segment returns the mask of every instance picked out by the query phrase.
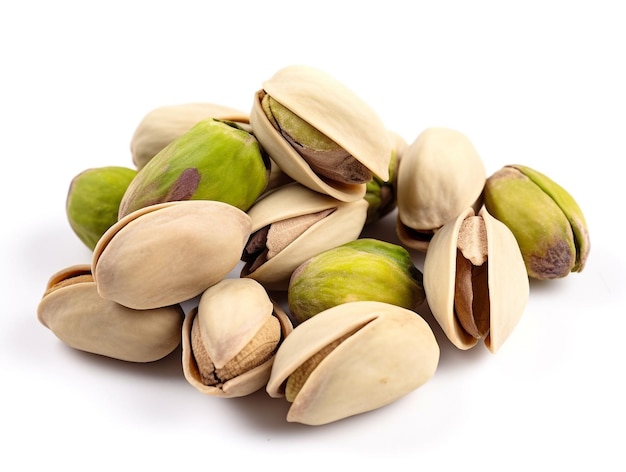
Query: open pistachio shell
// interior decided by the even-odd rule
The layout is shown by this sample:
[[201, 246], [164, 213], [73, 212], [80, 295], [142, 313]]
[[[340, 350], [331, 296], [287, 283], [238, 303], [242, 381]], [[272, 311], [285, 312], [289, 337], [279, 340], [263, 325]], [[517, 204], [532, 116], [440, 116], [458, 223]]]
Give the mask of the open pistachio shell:
[[[244, 396], [254, 392], [265, 386], [268, 381], [275, 353], [282, 340], [292, 331], [292, 325], [288, 317], [280, 307], [270, 299], [264, 288], [253, 279], [225, 279], [205, 291], [200, 298], [198, 307], [188, 313], [183, 328], [183, 372], [188, 382], [201, 392], [208, 395], [228, 398]], [[194, 329], [198, 329], [198, 335], [201, 341], [194, 341]], [[196, 343], [201, 342], [199, 349]]]
[[382, 180], [388, 180], [388, 169], [391, 152], [391, 143], [386, 129], [377, 114], [348, 88], [340, 82], [321, 71], [310, 67], [295, 65], [281, 69], [270, 79], [263, 83], [263, 89], [256, 93], [250, 115], [250, 124], [255, 135], [272, 158], [284, 172], [295, 180], [312, 189], [343, 201], [353, 201], [363, 198], [365, 191], [365, 184], [355, 184], [341, 183], [319, 176], [273, 125], [263, 109], [261, 102], [266, 93], [291, 112], [335, 143]]
[[245, 124], [249, 123], [248, 114], [227, 106], [216, 104], [199, 102], [164, 106], [153, 109], [143, 117], [135, 130], [131, 140], [130, 146], [133, 162], [139, 170], [151, 159], [171, 142], [185, 133], [197, 123], [205, 119], [211, 118]]
[[163, 203], [142, 208], [121, 219], [102, 236], [95, 248], [92, 261], [92, 269], [99, 293], [103, 297], [135, 309], [147, 309], [179, 303], [194, 297], [224, 278], [239, 262], [244, 245], [250, 234], [251, 221], [246, 213], [226, 203], [214, 201], [194, 200]]
[[[494, 353], [501, 347], [521, 318], [529, 296], [529, 283], [521, 253], [514, 236], [506, 226], [491, 216], [483, 206], [477, 216], [485, 223], [479, 233], [464, 233], [461, 228], [466, 219], [475, 217], [473, 209], [469, 207], [455, 219], [446, 224], [434, 235], [427, 250], [424, 265], [424, 286], [427, 301], [434, 316], [451, 342], [457, 347], [465, 350], [474, 346], [482, 339], [489, 350]], [[486, 260], [475, 267], [482, 267], [482, 271], [473, 270], [471, 283], [461, 277], [466, 275], [467, 255], [461, 252], [460, 240], [467, 247], [481, 251]], [[468, 299], [473, 306], [473, 321], [478, 327], [474, 333], [468, 331], [467, 324], [461, 316], [461, 302]]]
[[458, 131], [446, 128], [435, 127], [424, 130], [409, 147], [403, 156], [398, 170], [397, 193], [397, 206], [398, 210], [397, 231], [400, 240], [405, 246], [425, 252], [431, 237], [441, 226], [457, 217], [465, 208], [472, 207], [479, 209], [481, 196], [486, 180], [486, 172], [483, 162], [469, 139]]
[[339, 305], [324, 311], [297, 326], [279, 347], [266, 389], [269, 395], [276, 398], [288, 396], [287, 388], [292, 376], [300, 376], [299, 369], [324, 351], [327, 355], [317, 364], [309, 366], [310, 375], [295, 380], [298, 384], [286, 421], [315, 425], [324, 424], [381, 407], [398, 399], [424, 384], [434, 375], [439, 361], [439, 348], [430, 326], [415, 312], [394, 305], [371, 301], [357, 301]]
[[[356, 239], [362, 230], [365, 222], [368, 205], [364, 199], [351, 202], [343, 202], [311, 190], [296, 182], [293, 182], [268, 193], [254, 205], [248, 212], [252, 222], [251, 241], [259, 231], [263, 231], [267, 228], [277, 228], [285, 221], [292, 229], [277, 231], [275, 235], [268, 233], [268, 238], [256, 253], [242, 256], [247, 262], [240, 275], [258, 280], [265, 288], [272, 290], [287, 290], [290, 276], [299, 265], [320, 252]], [[273, 254], [266, 250], [267, 243], [275, 241], [281, 248], [277, 253]], [[289, 223], [302, 221], [308, 216], [312, 216], [312, 220], [304, 221], [302, 225]], [[297, 233], [291, 234], [293, 229], [297, 229]]]
[[88, 264], [67, 267], [51, 277], [37, 309], [37, 315], [40, 322], [54, 333], [59, 339], [72, 348], [129, 362], [151, 362], [163, 358], [179, 346], [181, 338], [181, 330], [184, 314], [179, 304], [148, 310], [135, 310], [102, 298], [98, 293]]

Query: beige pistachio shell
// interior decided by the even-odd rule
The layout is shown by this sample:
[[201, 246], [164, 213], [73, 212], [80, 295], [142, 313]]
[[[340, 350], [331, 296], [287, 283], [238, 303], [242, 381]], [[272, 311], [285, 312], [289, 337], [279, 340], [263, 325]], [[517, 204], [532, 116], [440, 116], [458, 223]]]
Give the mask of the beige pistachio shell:
[[[516, 326], [524, 311], [529, 295], [529, 283], [523, 259], [518, 245], [511, 231], [503, 224], [491, 216], [483, 207], [478, 214], [484, 220], [487, 243], [487, 277], [489, 304], [489, 329], [484, 341], [487, 348], [494, 353], [500, 348]], [[424, 287], [428, 304], [434, 316], [451, 342], [460, 349], [469, 349], [480, 341], [466, 332], [461, 325], [456, 315], [455, 300], [455, 282], [457, 278], [457, 252], [460, 228], [465, 219], [474, 216], [474, 209], [468, 208], [455, 219], [443, 226], [435, 235], [429, 245], [424, 262]]]
[[398, 235], [402, 243], [409, 247], [424, 251], [433, 233], [468, 207], [480, 207], [480, 199], [486, 180], [486, 173], [484, 165], [472, 143], [464, 134], [449, 128], [433, 127], [423, 131], [409, 147], [403, 155], [399, 165], [397, 183]]
[[266, 288], [272, 290], [287, 290], [290, 276], [298, 266], [318, 253], [358, 238], [363, 228], [367, 214], [368, 204], [364, 199], [351, 202], [343, 202], [326, 195], [315, 192], [296, 182], [293, 182], [269, 192], [252, 207], [248, 212], [252, 222], [251, 229], [252, 233], [276, 222], [290, 218], [318, 212], [334, 208], [332, 213], [315, 223], [289, 244], [284, 249], [250, 273], [245, 266], [241, 275], [257, 280]]
[[[183, 372], [188, 382], [198, 390], [207, 395], [230, 398], [244, 396], [254, 392], [265, 386], [269, 378], [276, 348], [280, 343], [293, 329], [290, 319], [280, 307], [272, 301], [263, 287], [252, 279], [225, 279], [203, 292], [198, 307], [190, 311], [186, 317], [183, 327]], [[203, 382], [199, 367], [192, 348], [192, 328], [194, 323], [199, 323], [201, 336], [206, 353], [216, 369], [221, 369], [233, 360], [241, 363], [242, 373], [221, 383], [209, 386]], [[258, 335], [270, 317], [275, 317], [280, 331], [277, 343], [267, 358], [267, 346], [259, 346], [268, 340]], [[240, 360], [235, 358], [244, 350], [251, 353]]]
[[37, 315], [40, 322], [49, 329], [63, 342], [72, 348], [129, 362], [153, 362], [166, 356], [179, 347], [184, 314], [180, 304], [148, 310], [133, 310], [101, 297], [91, 276], [91, 269], [89, 265], [75, 265], [62, 270], [53, 275], [47, 284], [46, 291], [37, 308]]
[[171, 202], [149, 206], [136, 211], [121, 219], [104, 234], [96, 246], [92, 261], [92, 270], [101, 296], [134, 309], [146, 309], [169, 305], [191, 299], [226, 277], [239, 261], [244, 245], [250, 234], [251, 220], [247, 214], [231, 205], [217, 201], [191, 200]]
[[324, 311], [297, 326], [281, 345], [276, 355], [270, 378], [266, 388], [269, 395], [276, 398], [285, 396], [285, 384], [293, 372], [328, 345], [342, 337], [348, 336], [314, 368], [295, 397], [287, 416], [287, 421], [315, 425], [324, 424], [381, 407], [398, 399], [424, 384], [434, 375], [439, 361], [439, 348], [431, 329], [421, 316], [412, 311], [387, 303], [368, 301], [356, 301], [339, 305]]
[[138, 169], [142, 167], [168, 144], [188, 131], [193, 125], [207, 118], [211, 118], [247, 124], [249, 120], [248, 114], [227, 106], [210, 103], [199, 102], [164, 106], [156, 108], [147, 113], [138, 125], [132, 137], [130, 146], [133, 162]]
[[324, 72], [310, 67], [296, 65], [281, 69], [270, 79], [263, 83], [263, 89], [255, 94], [250, 120], [254, 134], [281, 169], [295, 180], [312, 189], [343, 201], [353, 201], [362, 198], [365, 193], [365, 184], [340, 184], [320, 178], [288, 143], [272, 125], [261, 107], [261, 98], [266, 93], [335, 142], [382, 180], [388, 180], [388, 168], [391, 151], [391, 143], [386, 129], [376, 113], [347, 87]]

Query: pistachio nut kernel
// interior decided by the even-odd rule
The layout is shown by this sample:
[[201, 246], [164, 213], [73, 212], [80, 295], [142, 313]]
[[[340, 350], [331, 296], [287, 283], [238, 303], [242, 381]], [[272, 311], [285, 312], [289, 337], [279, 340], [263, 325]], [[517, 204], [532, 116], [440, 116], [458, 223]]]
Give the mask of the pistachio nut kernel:
[[198, 306], [187, 314], [183, 328], [183, 370], [186, 380], [199, 391], [208, 395], [228, 398], [245, 396], [264, 387], [268, 381], [275, 353], [282, 340], [292, 331], [292, 324], [285, 312], [271, 299], [263, 287], [253, 279], [225, 279], [208, 289], [201, 295]]
[[483, 207], [476, 216], [472, 208], [466, 209], [455, 219], [445, 224], [431, 239], [424, 261], [424, 287], [428, 304], [435, 318], [448, 338], [457, 348], [465, 350], [474, 347], [481, 339], [493, 354], [499, 349], [516, 326], [524, 311], [529, 295], [529, 282], [520, 250], [512, 233], [507, 227], [488, 213]]
[[422, 274], [413, 263], [407, 250], [400, 246], [376, 239], [362, 238], [325, 251], [313, 257], [298, 267], [292, 274], [288, 290], [288, 299], [289, 311], [296, 322], [300, 323], [333, 306], [352, 301], [381, 301], [416, 311], [425, 299]]
[[68, 267], [55, 273], [49, 280], [44, 294], [37, 308], [38, 321], [49, 329], [65, 344], [75, 349], [124, 361], [142, 363], [156, 361], [168, 355], [180, 345], [181, 331], [184, 315], [182, 308], [179, 304], [148, 310], [134, 310], [102, 298], [98, 293], [89, 265], [83, 264]]
[[528, 275], [535, 279], [551, 279], [565, 277], [571, 272], [579, 272], [583, 270], [590, 250], [589, 232], [582, 210], [574, 199], [565, 189], [543, 174], [526, 166], [518, 165], [507, 165], [487, 178], [485, 189], [485, 206], [492, 215], [503, 223], [513, 232], [522, 252]]
[[246, 213], [226, 203], [216, 201], [193, 200], [163, 203], [142, 208], [121, 219], [106, 232], [96, 245], [92, 261], [92, 269], [99, 293], [103, 297], [134, 309], [147, 309], [183, 302], [201, 294], [204, 290], [225, 278], [239, 262], [244, 245], [250, 234], [251, 220]]
[[97, 242], [107, 229], [117, 221], [120, 202], [130, 183], [137, 174], [137, 170], [120, 166], [106, 166], [83, 170], [71, 180], [66, 199], [66, 213], [69, 224], [76, 235], [90, 250], [94, 249]]
[[389, 179], [388, 170], [391, 153], [391, 143], [386, 129], [375, 112], [346, 86], [324, 72], [310, 67], [296, 65], [282, 68], [271, 78], [263, 83], [263, 88], [256, 93], [250, 115], [250, 124], [255, 135], [272, 158], [282, 170], [296, 181], [314, 190], [331, 196], [342, 201], [353, 201], [363, 198], [366, 184], [374, 175], [385, 181]]
[[130, 145], [132, 160], [137, 169], [141, 169], [150, 160], [171, 142], [184, 134], [200, 121], [210, 118], [234, 122], [246, 126], [249, 122], [248, 114], [227, 106], [210, 103], [198, 102], [164, 106], [153, 109], [144, 116], [136, 128], [132, 137]]
[[138, 173], [129, 186], [121, 202], [118, 217], [121, 218], [138, 209], [154, 204], [172, 201], [197, 200], [214, 200], [230, 204], [244, 211], [248, 209], [265, 189], [269, 181], [270, 167], [269, 159], [253, 135], [234, 123], [211, 119], [207, 119], [199, 122], [183, 135], [173, 141], [149, 161]]
[[399, 166], [397, 188], [397, 235], [404, 246], [425, 252], [434, 233], [446, 223], [455, 218], [468, 207], [478, 210], [482, 204], [481, 195], [485, 184], [486, 174], [484, 164], [470, 140], [464, 134], [452, 129], [436, 127], [424, 130], [408, 148]]
[[248, 212], [251, 219], [251, 234], [240, 257], [245, 263], [240, 275], [257, 280], [268, 290], [287, 290], [291, 274], [299, 265], [320, 252], [353, 240], [357, 239], [363, 228], [367, 212], [367, 202], [363, 199], [350, 202], [343, 202], [311, 190], [295, 181], [269, 192], [256, 202]]
[[276, 398], [285, 397], [291, 404], [286, 420], [315, 426], [325, 424], [382, 407], [397, 400], [426, 383], [435, 373], [439, 360], [439, 347], [430, 327], [421, 316], [414, 312], [394, 305], [373, 301], [353, 301], [327, 309], [297, 326], [278, 348], [266, 390], [270, 396]]

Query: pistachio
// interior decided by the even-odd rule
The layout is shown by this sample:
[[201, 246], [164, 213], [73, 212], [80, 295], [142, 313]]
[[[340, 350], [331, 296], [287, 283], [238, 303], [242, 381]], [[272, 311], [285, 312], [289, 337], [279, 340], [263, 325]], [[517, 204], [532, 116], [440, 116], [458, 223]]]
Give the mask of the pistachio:
[[388, 134], [380, 119], [372, 109], [343, 84], [320, 70], [303, 66], [289, 66], [280, 70], [270, 79], [263, 83], [263, 88], [256, 93], [250, 117], [250, 122], [254, 134], [282, 170], [296, 181], [318, 192], [330, 195], [342, 201], [352, 201], [360, 199], [365, 195], [365, 185], [374, 174], [384, 181], [388, 180], [388, 170], [391, 153], [391, 145]]
[[287, 415], [287, 421], [313, 425], [325, 424], [382, 407], [420, 387], [434, 375], [439, 361], [439, 348], [431, 329], [421, 316], [412, 311], [390, 304], [373, 301], [355, 301], [333, 307], [320, 313], [297, 326], [278, 348], [266, 390], [270, 396], [276, 398], [284, 397], [292, 403]]
[[238, 397], [250, 394], [265, 386], [268, 381], [275, 353], [282, 340], [292, 331], [292, 325], [287, 315], [268, 295], [264, 288], [253, 279], [225, 279], [208, 289], [201, 295], [198, 306], [187, 314], [183, 328], [183, 372], [188, 382], [202, 393], [222, 397]]
[[473, 208], [466, 209], [455, 219], [447, 223], [433, 236], [426, 253], [424, 264], [424, 287], [428, 304], [435, 318], [451, 342], [460, 349], [470, 349], [482, 339], [489, 350], [494, 353], [499, 349], [516, 326], [524, 311], [529, 295], [529, 283], [521, 253], [514, 236], [508, 228], [488, 213], [483, 206], [476, 217]]
[[217, 104], [200, 102], [163, 106], [152, 110], [144, 116], [136, 128], [132, 137], [130, 146], [133, 162], [139, 170], [151, 159], [171, 142], [184, 134], [200, 121], [210, 118], [244, 124], [248, 123], [249, 119], [247, 114], [232, 108]]
[[40, 322], [49, 329], [63, 342], [72, 348], [91, 353], [131, 362], [150, 362], [158, 360], [166, 356], [179, 346], [181, 339], [181, 328], [184, 316], [181, 306], [177, 304], [149, 310], [134, 310], [103, 298], [99, 295], [89, 265], [83, 264], [68, 267], [57, 272], [49, 280], [44, 294], [37, 308], [37, 315]]
[[398, 216], [397, 221], [397, 232], [401, 243], [410, 248], [425, 251], [433, 234], [447, 222], [454, 219], [467, 207], [474, 207], [477, 211], [481, 204], [481, 196], [486, 178], [484, 165], [470, 140], [460, 132], [446, 128], [428, 128], [422, 132], [410, 146], [403, 157], [398, 170], [397, 195]]
[[401, 246], [375, 239], [362, 238], [325, 251], [313, 257], [299, 266], [292, 274], [288, 290], [288, 304], [291, 315], [300, 323], [322, 311], [337, 305], [351, 301], [364, 300], [385, 302], [416, 311], [425, 298], [422, 281], [422, 274], [413, 263], [407, 250]]
[[248, 209], [265, 189], [268, 183], [270, 171], [270, 161], [252, 134], [233, 123], [208, 118], [196, 124], [191, 129], [168, 145], [148, 162], [138, 173], [129, 186], [120, 204], [119, 218], [145, 206], [169, 201], [192, 200], [214, 200], [228, 203], [244, 211]]
[[66, 213], [70, 226], [77, 236], [89, 249], [93, 250], [99, 238], [103, 235], [105, 231], [117, 221], [120, 202], [130, 183], [137, 173], [134, 169], [117, 166], [107, 166], [103, 167], [86, 169], [74, 177], [71, 181], [66, 200]]
[[194, 200], [163, 203], [143, 208], [124, 217], [109, 229], [98, 242], [93, 254], [92, 267], [98, 291], [101, 296], [134, 309], [146, 309], [178, 303], [191, 299], [221, 280], [238, 264], [244, 245], [250, 234], [251, 220], [246, 213], [226, 203], [215, 201]]
[[528, 275], [536, 279], [551, 279], [565, 277], [571, 272], [579, 272], [583, 270], [590, 250], [590, 242], [587, 226], [582, 210], [574, 199], [565, 189], [543, 174], [526, 166], [509, 164], [487, 178], [485, 190], [485, 206], [493, 216], [504, 223], [513, 233], [521, 249]]
[[367, 202], [363, 199], [351, 202], [343, 202], [311, 190], [294, 181], [269, 193], [255, 203], [248, 213], [252, 221], [251, 235], [246, 245], [241, 257], [245, 263], [240, 276], [253, 278], [270, 290], [287, 290], [291, 274], [301, 264], [318, 253], [357, 238], [362, 230], [367, 212]]

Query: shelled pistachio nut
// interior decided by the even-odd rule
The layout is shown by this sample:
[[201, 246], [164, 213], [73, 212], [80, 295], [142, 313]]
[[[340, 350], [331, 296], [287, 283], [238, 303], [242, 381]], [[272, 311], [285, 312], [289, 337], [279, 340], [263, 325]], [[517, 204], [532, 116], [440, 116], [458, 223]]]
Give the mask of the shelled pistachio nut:
[[102, 298], [98, 293], [88, 263], [68, 267], [55, 273], [48, 281], [45, 292], [37, 308], [38, 320], [49, 329], [65, 344], [75, 349], [125, 361], [142, 363], [156, 361], [168, 355], [180, 345], [184, 312], [179, 304], [148, 310], [135, 310]]
[[255, 280], [242, 278], [236, 279], [224, 279], [201, 294], [198, 306], [187, 314], [183, 328], [183, 374], [191, 385], [204, 394], [228, 398], [244, 396], [263, 388], [267, 383], [276, 351], [283, 340], [292, 330], [291, 322], [283, 310], [271, 300], [264, 288]]
[[231, 205], [215, 201], [194, 200], [157, 204], [135, 211], [120, 220], [108, 230], [98, 242], [93, 254], [92, 268], [98, 291], [101, 296], [134, 309], [147, 309], [179, 303], [191, 299], [221, 280], [238, 264], [244, 245], [250, 234], [251, 220], [247, 214]]
[[529, 283], [521, 253], [514, 236], [508, 228], [488, 213], [483, 207], [476, 216], [472, 208], [466, 209], [455, 219], [447, 223], [434, 235], [426, 253], [424, 264], [424, 286], [429, 307], [446, 335], [457, 348], [466, 350], [476, 345], [482, 339], [489, 350], [494, 353], [499, 349], [516, 326], [524, 311], [529, 295]]
[[397, 195], [398, 216], [397, 221], [397, 234], [404, 246], [422, 251], [426, 250], [429, 242], [435, 232], [447, 222], [454, 219], [466, 208], [473, 207], [478, 210], [481, 205], [481, 194], [485, 185], [486, 173], [484, 165], [472, 143], [464, 134], [452, 129], [435, 127], [424, 130], [409, 147], [403, 157], [398, 170]]
[[299, 266], [292, 274], [288, 290], [288, 302], [290, 314], [299, 323], [331, 307], [351, 301], [381, 301], [416, 311], [425, 298], [422, 274], [413, 263], [407, 250], [400, 246], [376, 239], [362, 238], [325, 251], [313, 257]]
[[313, 425], [321, 425], [382, 407], [402, 397], [421, 386], [434, 375], [439, 361], [439, 347], [430, 327], [421, 316], [412, 311], [391, 304], [369, 301], [355, 301], [336, 306], [320, 313], [294, 328], [278, 349], [266, 389], [269, 395], [275, 398], [284, 397], [292, 403], [287, 415], [287, 421]]
[[501, 221], [513, 232], [521, 249], [529, 277], [537, 279], [551, 279], [565, 277], [571, 272], [579, 272], [583, 270], [590, 250], [590, 243], [588, 229], [582, 210], [574, 199], [565, 189], [543, 174], [526, 166], [518, 165], [508, 165], [488, 177], [485, 189], [485, 206], [494, 217]]
[[392, 152], [389, 164], [389, 173], [387, 181], [375, 176], [366, 184], [366, 191], [365, 198], [369, 205], [366, 224], [374, 223], [393, 211], [397, 206], [397, 173], [400, 161], [408, 146], [405, 140], [399, 134], [389, 131], [392, 142]]
[[196, 124], [191, 129], [168, 145], [148, 162], [138, 173], [129, 186], [120, 204], [119, 218], [148, 205], [170, 201], [191, 200], [214, 200], [228, 203], [244, 211], [250, 207], [267, 186], [270, 172], [270, 164], [269, 159], [252, 134], [233, 123], [208, 118]]
[[89, 249], [93, 250], [99, 238], [103, 235], [105, 231], [117, 221], [120, 202], [130, 183], [137, 174], [137, 170], [120, 166], [107, 166], [87, 169], [78, 174], [71, 180], [66, 199], [66, 214], [71, 228], [79, 238]]
[[252, 222], [251, 235], [242, 254], [242, 260], [246, 263], [241, 272], [241, 277], [249, 277], [256, 280], [269, 290], [287, 290], [291, 274], [301, 264], [318, 253], [357, 238], [362, 230], [366, 217], [368, 204], [364, 199], [351, 202], [343, 202], [311, 190], [296, 182], [293, 182], [268, 193], [255, 204], [248, 212]]
[[349, 88], [324, 72], [310, 67], [295, 65], [282, 68], [271, 78], [263, 83], [263, 88], [256, 93], [250, 115], [250, 124], [255, 135], [272, 158], [284, 172], [305, 186], [343, 201], [355, 201], [365, 196], [365, 184], [375, 175], [384, 181], [388, 180], [388, 170], [391, 153], [391, 145], [388, 133], [377, 114]]
[[249, 124], [248, 114], [227, 106], [210, 103], [199, 102], [174, 105], [161, 106], [152, 110], [145, 115], [139, 123], [133, 134], [130, 145], [132, 160], [137, 169], [141, 169], [144, 165], [171, 142], [184, 134], [196, 124], [201, 121], [210, 118], [244, 124]]

